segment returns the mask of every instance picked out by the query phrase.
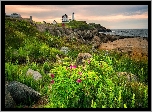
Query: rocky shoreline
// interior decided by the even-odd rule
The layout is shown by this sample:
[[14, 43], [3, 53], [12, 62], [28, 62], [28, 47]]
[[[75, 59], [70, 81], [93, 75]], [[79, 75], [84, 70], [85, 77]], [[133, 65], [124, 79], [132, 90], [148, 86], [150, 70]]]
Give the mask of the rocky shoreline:
[[[98, 26], [93, 28], [95, 29], [87, 30], [75, 29], [65, 28], [54, 26], [49, 26], [46, 24], [35, 24], [35, 25], [40, 32], [42, 32], [46, 31], [55, 36], [64, 37], [66, 37], [67, 41], [70, 41], [74, 39], [81, 43], [86, 44], [91, 44], [93, 49], [106, 50], [115, 50], [119, 52], [125, 52], [133, 53], [133, 51], [138, 52], [140, 52], [136, 54], [141, 54], [148, 57], [148, 38], [146, 37], [141, 37], [127, 36], [111, 35], [107, 34], [107, 35], [103, 33], [99, 33], [99, 29], [101, 32], [101, 30], [105, 32], [110, 32], [111, 30], [104, 27], [100, 25], [96, 25]], [[142, 47], [145, 46], [144, 48]], [[139, 49], [137, 50], [134, 49]]]

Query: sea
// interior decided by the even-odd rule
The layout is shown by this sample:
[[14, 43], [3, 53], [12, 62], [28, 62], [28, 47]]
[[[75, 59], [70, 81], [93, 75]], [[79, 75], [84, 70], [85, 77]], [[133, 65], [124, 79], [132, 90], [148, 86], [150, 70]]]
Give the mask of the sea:
[[148, 29], [112, 29], [111, 28], [112, 32], [100, 32], [98, 33], [103, 33], [107, 35], [107, 34], [112, 35], [126, 36], [132, 36], [139, 37], [137, 36], [142, 37], [147, 37], [148, 39]]

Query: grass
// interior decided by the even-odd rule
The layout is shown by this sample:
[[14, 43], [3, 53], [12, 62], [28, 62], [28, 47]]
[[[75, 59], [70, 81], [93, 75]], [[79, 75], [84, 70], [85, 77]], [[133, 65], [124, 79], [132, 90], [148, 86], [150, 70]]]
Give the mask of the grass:
[[[99, 51], [101, 53], [93, 53], [93, 58], [90, 59], [88, 64], [88, 60], [86, 61], [85, 66], [75, 67], [70, 67], [70, 65], [75, 63], [78, 53], [83, 52], [90, 52], [91, 45], [86, 45], [78, 43], [75, 40], [67, 43], [65, 37], [62, 38], [53, 36], [47, 32], [40, 32], [26, 21], [6, 18], [5, 21], [5, 80], [9, 81], [13, 81], [15, 80], [25, 84], [30, 87], [41, 93], [43, 97], [47, 95], [47, 101], [44, 105], [39, 105], [36, 107], [49, 108], [141, 108], [148, 108], [148, 60], [143, 60], [137, 61], [132, 59], [124, 54], [119, 54], [115, 52]], [[118, 78], [117, 73], [119, 72], [124, 72], [131, 73], [137, 76], [140, 79], [137, 81], [130, 82], [123, 78]], [[26, 76], [26, 71], [30, 68], [37, 71], [43, 76], [41, 80], [36, 81], [30, 76]], [[59, 49], [63, 46], [69, 47], [70, 51], [67, 55], [63, 54]], [[60, 62], [56, 57], [57, 53], [60, 57]], [[22, 108], [21, 104], [16, 108]], [[54, 77], [51, 76], [54, 75]]]

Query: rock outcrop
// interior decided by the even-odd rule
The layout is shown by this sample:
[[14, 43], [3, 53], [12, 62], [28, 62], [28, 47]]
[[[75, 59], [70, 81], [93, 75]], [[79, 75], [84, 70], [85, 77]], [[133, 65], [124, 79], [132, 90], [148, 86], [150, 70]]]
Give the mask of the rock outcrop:
[[[14, 101], [16, 104], [31, 105], [31, 103], [36, 102], [41, 98], [41, 94], [33, 89], [27, 86], [26, 85], [16, 81], [13, 81], [11, 82], [7, 85], [7, 90], [9, 90], [5, 92], [5, 98], [8, 100], [5, 100], [5, 103], [6, 107], [13, 107], [14, 105]], [[11, 105], [8, 105], [8, 102], [11, 102]], [[10, 96], [11, 94], [11, 98]]]
[[101, 42], [107, 42], [109, 40], [111, 41], [112, 39], [112, 41], [116, 39], [117, 38], [112, 38], [101, 33], [99, 33], [99, 31], [106, 32], [112, 31], [109, 29], [107, 29], [99, 24], [93, 24], [94, 28], [92, 29], [83, 29], [83, 30], [79, 28], [76, 29], [64, 28], [56, 26], [44, 24], [36, 24], [37, 29], [41, 32], [47, 31], [51, 34], [55, 36], [64, 37], [68, 37], [66, 38], [70, 41], [74, 39], [75, 39], [79, 42], [86, 44], [90, 43], [96, 35], [97, 36], [101, 39], [97, 39], [101, 41], [96, 42], [96, 45], [100, 43]]
[[11, 95], [7, 88], [7, 86], [5, 86], [5, 108], [15, 108], [16, 104]]

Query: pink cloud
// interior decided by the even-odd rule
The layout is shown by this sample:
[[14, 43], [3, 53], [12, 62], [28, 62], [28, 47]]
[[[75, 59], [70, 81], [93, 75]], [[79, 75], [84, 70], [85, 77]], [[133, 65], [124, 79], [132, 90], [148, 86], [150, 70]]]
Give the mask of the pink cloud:
[[38, 5], [31, 5], [33, 6], [27, 5], [6, 5], [5, 8], [6, 12], [12, 12], [12, 8], [15, 12], [30, 12], [28, 13], [33, 12], [40, 13], [44, 12], [53, 11], [59, 10], [62, 8], [51, 5], [44, 5], [46, 6], [42, 5], [44, 6]]
[[88, 20], [97, 21], [101, 20], [99, 21], [109, 21], [107, 22], [121, 21], [128, 19], [148, 19], [148, 12], [145, 12], [147, 13], [132, 15], [128, 16], [120, 14], [119, 15], [115, 15], [103, 16], [88, 16], [90, 17], [83, 15], [77, 15], [76, 18], [78, 19], [82, 19], [83, 17], [83, 20]]
[[[33, 20], [39, 22], [45, 21], [48, 23], [52, 23], [54, 19], [55, 20], [59, 23], [61, 23], [61, 17], [63, 14], [67, 14], [69, 16], [69, 20], [72, 16], [72, 12], [75, 12], [75, 19], [79, 21], [93, 22], [110, 28], [115, 26], [114, 23], [116, 24], [116, 28], [121, 22], [121, 24], [125, 21], [130, 21], [128, 22], [133, 23], [133, 21], [140, 20], [146, 20], [146, 18], [148, 22], [148, 11], [146, 12], [145, 13], [146, 9], [142, 9], [142, 8], [139, 10], [131, 12], [124, 9], [128, 9], [136, 7], [137, 6], [117, 5], [110, 5], [112, 6], [106, 5], [6, 5], [5, 8], [6, 14], [11, 14], [14, 12], [21, 14], [22, 17], [25, 18], [29, 18], [29, 16], [33, 16]], [[147, 23], [142, 23], [145, 24], [149, 24]]]

